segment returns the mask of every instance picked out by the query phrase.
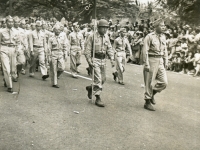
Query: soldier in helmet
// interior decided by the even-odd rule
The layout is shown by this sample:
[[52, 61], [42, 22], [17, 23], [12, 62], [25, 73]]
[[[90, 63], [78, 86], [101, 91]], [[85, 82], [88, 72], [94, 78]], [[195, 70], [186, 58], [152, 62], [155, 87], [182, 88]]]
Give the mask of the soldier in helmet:
[[[94, 79], [92, 85], [93, 86], [87, 86], [86, 89], [88, 93], [88, 98], [90, 99], [92, 98], [92, 94], [94, 94], [96, 98], [95, 104], [100, 107], [104, 107], [105, 106], [100, 97], [100, 95], [102, 91], [103, 85], [106, 80], [106, 54], [108, 55], [111, 60], [112, 67], [114, 67], [114, 52], [111, 45], [109, 38], [106, 34], [107, 30], [109, 27], [109, 25], [107, 21], [103, 19], [100, 19], [98, 23], [98, 31], [93, 33], [93, 34], [89, 36], [87, 42], [85, 52], [85, 56], [89, 65], [94, 68]], [[94, 44], [95, 49], [94, 51], [93, 46]], [[92, 89], [93, 87], [93, 92], [95, 93], [92, 93]], [[94, 58], [92, 58], [93, 56], [94, 54]]]
[[168, 56], [166, 46], [166, 41], [165, 37], [162, 33], [164, 32], [165, 26], [164, 21], [160, 19], [155, 22], [154, 23], [155, 32], [150, 33], [145, 37], [142, 52], [144, 68], [143, 74], [144, 74], [145, 89], [144, 98], [145, 101], [144, 108], [151, 111], [155, 111], [154, 107], [150, 104], [156, 105], [154, 104], [156, 103], [154, 98], [155, 94], [160, 92], [165, 89], [168, 83], [167, 78], [165, 67], [166, 68], [168, 64]]

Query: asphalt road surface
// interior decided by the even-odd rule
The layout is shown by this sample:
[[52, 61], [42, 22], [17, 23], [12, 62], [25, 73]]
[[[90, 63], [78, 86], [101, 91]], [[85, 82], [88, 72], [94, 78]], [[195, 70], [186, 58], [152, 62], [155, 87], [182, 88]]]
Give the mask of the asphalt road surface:
[[102, 94], [102, 100], [106, 103], [106, 108], [100, 108], [96, 106], [87, 98], [86, 93], [85, 86], [90, 85], [91, 81], [85, 69], [87, 65], [83, 57], [80, 69], [80, 77], [77, 79], [72, 78], [69, 73], [69, 61], [65, 72], [58, 81], [60, 88], [58, 89], [52, 88], [49, 77], [45, 82], [41, 78], [39, 71], [34, 78], [29, 77], [28, 74], [20, 76], [19, 82], [14, 83], [14, 94], [8, 93], [3, 85], [2, 76], [0, 76], [0, 150], [186, 150], [200, 150], [200, 77], [196, 77], [170, 72], [167, 73], [169, 82], [167, 89], [155, 96], [157, 104], [155, 106], [156, 110], [154, 113], [143, 108], [144, 103], [143, 96], [144, 90], [143, 85], [142, 66], [133, 65], [127, 64], [124, 80], [125, 85], [120, 85], [113, 80], [111, 66], [109, 61], [107, 61], [107, 80], [104, 86]]

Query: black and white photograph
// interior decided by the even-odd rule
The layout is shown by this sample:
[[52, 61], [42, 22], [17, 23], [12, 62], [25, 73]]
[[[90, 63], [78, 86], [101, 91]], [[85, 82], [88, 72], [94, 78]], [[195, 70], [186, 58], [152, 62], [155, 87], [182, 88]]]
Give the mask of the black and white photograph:
[[200, 0], [0, 0], [0, 150], [200, 150]]

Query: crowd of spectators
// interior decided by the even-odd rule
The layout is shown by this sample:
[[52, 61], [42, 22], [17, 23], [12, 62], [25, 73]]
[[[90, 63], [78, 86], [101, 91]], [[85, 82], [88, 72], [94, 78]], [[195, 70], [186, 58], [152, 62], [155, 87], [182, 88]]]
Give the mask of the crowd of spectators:
[[[195, 76], [197, 76], [200, 70], [200, 27], [196, 26], [182, 25], [170, 26], [166, 24], [166, 28], [165, 33], [167, 42], [166, 45], [168, 52], [168, 56], [169, 62], [168, 67], [167, 69], [171, 71], [178, 72], [182, 74], [187, 74]], [[146, 35], [154, 31], [153, 24], [148, 20], [144, 21], [143, 19], [140, 23], [136, 22], [132, 24], [130, 22], [126, 22], [126, 23], [123, 27], [127, 28], [127, 37], [130, 43], [132, 51], [133, 57], [128, 59], [127, 63], [140, 64], [140, 57], [141, 51], [143, 44], [143, 40]], [[119, 19], [114, 25], [110, 19], [109, 23], [110, 22], [109, 34], [111, 42], [111, 44], [118, 35], [118, 31], [119, 29], [122, 25], [119, 24]]]

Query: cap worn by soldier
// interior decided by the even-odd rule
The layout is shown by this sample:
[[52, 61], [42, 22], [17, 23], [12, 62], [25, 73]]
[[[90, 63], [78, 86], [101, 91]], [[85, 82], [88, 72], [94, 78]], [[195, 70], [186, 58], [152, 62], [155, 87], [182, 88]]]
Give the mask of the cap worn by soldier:
[[18, 16], [16, 16], [13, 18], [14, 22], [20, 22], [20, 20]]
[[10, 15], [6, 17], [6, 21], [11, 20], [13, 21], [13, 19]]
[[78, 23], [79, 22], [75, 22], [74, 24], [73, 22], [73, 26], [79, 26]]
[[40, 21], [36, 21], [36, 26], [41, 26], [42, 24], [42, 22]]
[[120, 28], [119, 32], [122, 33], [126, 33], [126, 28]]
[[26, 24], [26, 23], [25, 19], [23, 19], [19, 22], [22, 24]]
[[98, 25], [98, 27], [109, 27], [109, 26], [108, 22], [104, 19], [100, 19], [102, 20], [99, 20]]
[[153, 26], [156, 27], [160, 25], [160, 24], [164, 22], [164, 20], [162, 19], [157, 19], [159, 20], [155, 20], [153, 23]]
[[61, 26], [57, 23], [57, 25], [56, 23], [54, 27], [53, 28], [53, 32], [54, 30], [54, 29], [59, 30]]

